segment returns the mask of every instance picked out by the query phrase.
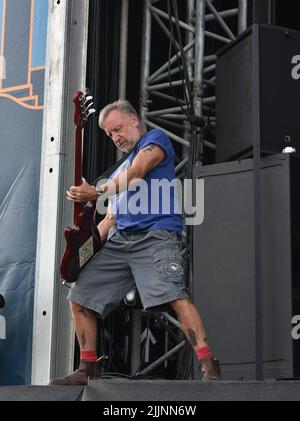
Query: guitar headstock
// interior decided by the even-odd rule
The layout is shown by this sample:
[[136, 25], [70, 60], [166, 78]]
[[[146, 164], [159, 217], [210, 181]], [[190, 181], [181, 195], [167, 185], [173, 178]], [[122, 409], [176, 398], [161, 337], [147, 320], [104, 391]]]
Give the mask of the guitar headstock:
[[84, 93], [80, 91], [76, 91], [73, 97], [73, 101], [75, 105], [74, 118], [74, 122], [77, 127], [82, 128], [84, 127], [88, 120], [90, 116], [96, 112], [96, 110], [92, 107], [93, 105], [93, 97], [89, 94], [87, 90]]

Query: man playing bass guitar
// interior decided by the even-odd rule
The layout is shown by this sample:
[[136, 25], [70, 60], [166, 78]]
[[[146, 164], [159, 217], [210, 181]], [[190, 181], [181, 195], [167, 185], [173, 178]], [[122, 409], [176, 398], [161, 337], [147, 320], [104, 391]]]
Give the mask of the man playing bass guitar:
[[[186, 292], [181, 252], [182, 216], [175, 211], [177, 198], [174, 189], [170, 189], [168, 200], [170, 211], [166, 212], [162, 207], [163, 196], [154, 194], [153, 181], [169, 180], [175, 179], [174, 152], [171, 142], [164, 132], [157, 129], [146, 132], [134, 108], [126, 100], [120, 100], [106, 106], [100, 113], [99, 125], [113, 141], [118, 148], [129, 154], [127, 158], [105, 183], [96, 188], [84, 181], [80, 186], [72, 186], [67, 193], [67, 199], [73, 202], [95, 201], [100, 195], [110, 200], [105, 218], [99, 223], [98, 227], [101, 239], [107, 241], [101, 250], [94, 255], [80, 273], [77, 281], [70, 290], [68, 297], [70, 304], [77, 337], [79, 343], [81, 364], [78, 370], [62, 378], [52, 380], [50, 384], [86, 385], [89, 377], [99, 377], [96, 349], [97, 326], [96, 312], [104, 319], [136, 284], [144, 310], [168, 304], [176, 313], [182, 329], [193, 348], [199, 361], [203, 380], [220, 380], [220, 367], [209, 346], [199, 313]], [[140, 202], [146, 202], [142, 206], [133, 200], [138, 187], [140, 194]]]

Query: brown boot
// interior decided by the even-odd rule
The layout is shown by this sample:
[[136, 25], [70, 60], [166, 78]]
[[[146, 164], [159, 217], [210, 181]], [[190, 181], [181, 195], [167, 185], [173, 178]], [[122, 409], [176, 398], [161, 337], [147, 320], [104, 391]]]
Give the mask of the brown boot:
[[80, 368], [70, 374], [60, 378], [55, 378], [50, 380], [49, 385], [87, 385], [87, 381], [88, 379], [86, 375], [86, 369], [84, 368]]
[[221, 378], [220, 365], [218, 360], [213, 357], [209, 357], [200, 361], [201, 367], [202, 377], [201, 381], [220, 380]]
[[67, 376], [50, 380], [49, 385], [87, 385], [88, 381], [88, 378], [99, 378], [100, 374], [99, 363], [108, 358], [107, 356], [102, 356], [95, 362], [91, 362], [81, 361], [80, 366], [77, 370]]
[[86, 376], [87, 380], [89, 378], [93, 379], [98, 378], [100, 377], [100, 373], [99, 366], [98, 362], [86, 362], [85, 365], [86, 366], [85, 371]]

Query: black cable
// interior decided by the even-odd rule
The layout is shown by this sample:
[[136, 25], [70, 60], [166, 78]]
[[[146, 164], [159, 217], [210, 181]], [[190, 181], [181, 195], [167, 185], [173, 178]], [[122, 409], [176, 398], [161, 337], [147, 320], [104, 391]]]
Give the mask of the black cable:
[[[176, 43], [176, 38], [174, 33], [172, 17], [172, 13], [170, 0], [168, 0], [167, 4], [168, 8], [168, 12], [170, 27], [170, 32], [171, 34], [169, 48], [168, 73], [169, 82], [174, 96], [176, 100], [178, 105], [179, 105], [189, 121], [191, 121], [190, 108], [191, 103], [190, 102], [190, 98], [187, 97], [187, 90], [185, 86], [185, 82], [184, 73], [182, 73], [178, 51]], [[187, 106], [187, 110], [184, 109], [179, 100], [175, 92], [171, 77], [170, 70], [171, 72], [170, 63], [172, 45], [174, 45], [174, 51], [176, 55], [180, 77], [182, 82], [184, 99]], [[184, 51], [181, 54], [181, 60], [184, 60]]]
[[[169, 51], [169, 60], [168, 65], [169, 77], [169, 81], [173, 88], [170, 71], [171, 71], [171, 65], [170, 60], [171, 58], [172, 46], [174, 46], [174, 53], [176, 56], [177, 63], [178, 65], [177, 70], [178, 68], [180, 78], [182, 82], [182, 86], [184, 87], [185, 86], [183, 62], [183, 56], [179, 57], [180, 47], [179, 43], [177, 42], [176, 37], [174, 31], [172, 17], [172, 9], [171, 5], [170, 0], [168, 0], [168, 13], [170, 30], [171, 38], [170, 36]], [[189, 108], [190, 103], [189, 99], [187, 95], [187, 92], [186, 87], [183, 91], [184, 98], [185, 102]], [[175, 94], [175, 98], [176, 100], [178, 105], [181, 105], [179, 100], [177, 96]], [[186, 114], [185, 110], [182, 111]]]
[[[186, 173], [189, 179], [194, 180], [193, 169], [194, 165], [198, 157], [198, 146], [201, 153], [201, 160], [203, 159], [202, 155], [203, 151], [203, 128], [206, 124], [204, 119], [195, 115], [195, 112], [193, 100], [191, 92], [192, 92], [188, 69], [181, 38], [181, 33], [178, 15], [177, 0], [172, 0], [178, 38], [178, 42], [180, 49], [183, 72], [183, 76], [186, 82], [186, 89], [188, 96], [187, 102], [189, 109], [191, 128], [192, 134], [190, 142], [189, 160]], [[188, 225], [187, 229], [188, 247], [189, 271], [189, 276], [188, 285], [191, 291], [193, 276], [192, 267], [193, 269], [193, 230]], [[194, 351], [190, 344], [187, 343], [185, 357], [185, 364], [183, 368], [183, 378], [189, 378], [192, 367]], [[194, 184], [193, 182], [192, 200], [194, 203]]]
[[181, 35], [181, 33], [178, 14], [177, 2], [176, 0], [172, 0], [173, 5], [174, 15], [176, 23], [176, 27], [179, 41], [179, 45], [181, 54], [181, 59], [183, 70], [184, 80], [185, 78], [186, 84], [186, 92], [188, 96], [188, 100], [191, 112], [191, 115], [194, 115], [194, 107], [192, 98], [191, 93], [191, 85], [189, 77], [189, 74], [187, 66], [186, 57], [184, 51]]
[[[175, 42], [176, 38], [173, 30], [172, 13], [170, 0], [168, 0], [168, 13], [170, 24], [170, 32], [172, 36], [170, 40], [169, 57], [169, 63], [170, 61], [170, 51], [172, 43], [176, 49], [179, 44], [179, 49], [181, 62], [179, 62], [178, 50], [174, 53], [176, 53], [179, 71], [184, 88], [184, 96], [187, 106], [187, 111], [185, 111], [179, 102], [174, 90], [173, 93], [179, 106], [180, 106], [190, 122], [192, 131], [192, 135], [190, 147], [189, 162], [187, 168], [187, 175], [189, 179], [192, 179], [192, 169], [198, 155], [197, 150], [197, 138], [198, 126], [202, 127], [206, 124], [204, 119], [195, 115], [193, 100], [191, 92], [192, 90], [187, 65], [186, 58], [182, 42], [180, 26], [179, 21], [177, 4], [176, 0], [172, 0], [172, 4], [173, 8], [177, 32], [179, 41]], [[168, 67], [169, 77], [169, 81], [172, 88], [172, 81], [170, 75], [170, 62]]]
[[[181, 108], [183, 112], [186, 116], [188, 121], [191, 123], [192, 117], [190, 113], [190, 98], [187, 97], [186, 87], [184, 84], [184, 76], [181, 69], [179, 59], [177, 48], [175, 51], [179, 68], [180, 77], [182, 81], [184, 98], [187, 105], [187, 111], [182, 107], [175, 92], [172, 82], [170, 71], [170, 61], [171, 57], [172, 45], [174, 45], [174, 49], [176, 48], [175, 37], [173, 26], [172, 18], [171, 7], [170, 1], [168, 0], [168, 11], [170, 26], [170, 32], [172, 36], [170, 40], [169, 51], [169, 57], [168, 72], [169, 82], [174, 96], [178, 104]], [[179, 364], [179, 368], [176, 374], [175, 379], [187, 379], [186, 374], [188, 370], [189, 357], [187, 360], [187, 354], [185, 351], [181, 360]], [[181, 52], [181, 59], [184, 59]], [[187, 347], [185, 345], [184, 349]]]

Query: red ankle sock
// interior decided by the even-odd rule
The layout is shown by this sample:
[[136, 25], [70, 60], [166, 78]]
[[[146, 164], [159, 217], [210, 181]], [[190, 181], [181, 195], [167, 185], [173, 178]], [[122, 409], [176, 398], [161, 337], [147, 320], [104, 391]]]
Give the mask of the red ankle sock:
[[213, 356], [213, 355], [209, 347], [210, 346], [203, 346], [205, 347], [198, 348], [196, 351], [197, 356], [199, 360], [205, 359]]
[[89, 351], [81, 351], [80, 354], [80, 360], [90, 362], [96, 362], [97, 358], [97, 354], [95, 350], [91, 350]]

